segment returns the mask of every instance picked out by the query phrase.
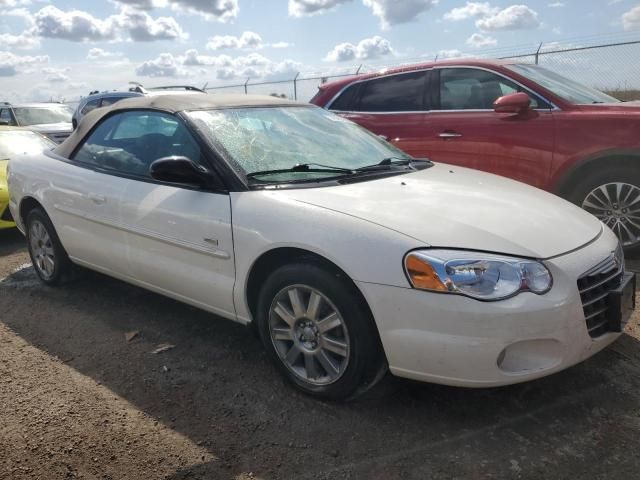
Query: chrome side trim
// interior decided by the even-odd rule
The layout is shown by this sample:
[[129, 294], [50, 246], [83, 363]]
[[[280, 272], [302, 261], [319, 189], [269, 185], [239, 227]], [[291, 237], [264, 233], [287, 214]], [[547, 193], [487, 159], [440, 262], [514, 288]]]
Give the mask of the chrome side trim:
[[130, 233], [161, 242], [170, 245], [227, 260], [231, 258], [230, 254], [224, 250], [186, 241], [150, 230], [135, 226], [136, 227], [105, 217], [101, 217], [94, 215], [90, 215], [77, 209], [57, 204], [53, 207], [59, 211], [95, 223], [116, 229], [125, 232]]

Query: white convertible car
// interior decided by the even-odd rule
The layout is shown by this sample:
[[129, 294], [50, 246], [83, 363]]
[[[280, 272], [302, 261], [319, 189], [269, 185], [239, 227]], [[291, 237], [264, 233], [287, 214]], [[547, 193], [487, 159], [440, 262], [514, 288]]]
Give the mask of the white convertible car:
[[635, 277], [625, 272], [623, 255], [615, 235], [592, 215], [548, 193], [493, 175], [412, 158], [354, 124], [317, 107], [267, 97], [202, 95], [133, 98], [90, 113], [70, 138], [52, 152], [12, 159], [9, 170], [10, 208], [19, 228], [25, 233], [36, 272], [45, 284], [57, 284], [76, 263], [256, 328], [271, 358], [289, 380], [306, 392], [327, 398], [345, 398], [367, 389], [388, 369], [395, 375], [430, 382], [469, 387], [497, 386], [535, 379], [566, 368], [588, 358], [617, 339], [634, 306]]

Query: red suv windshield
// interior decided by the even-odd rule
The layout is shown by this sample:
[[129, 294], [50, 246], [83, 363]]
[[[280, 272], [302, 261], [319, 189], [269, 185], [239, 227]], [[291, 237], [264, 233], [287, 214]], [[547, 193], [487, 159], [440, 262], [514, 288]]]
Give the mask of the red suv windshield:
[[583, 104], [616, 103], [620, 101], [597, 90], [569, 79], [545, 68], [534, 65], [518, 64], [506, 66], [515, 72], [520, 74], [532, 80], [567, 101], [574, 104]]

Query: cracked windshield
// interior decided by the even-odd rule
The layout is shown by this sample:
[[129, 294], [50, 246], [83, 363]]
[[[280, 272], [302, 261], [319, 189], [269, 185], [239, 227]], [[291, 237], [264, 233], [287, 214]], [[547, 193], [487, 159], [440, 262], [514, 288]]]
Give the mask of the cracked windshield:
[[262, 108], [214, 110], [193, 112], [189, 114], [204, 132], [220, 144], [227, 152], [238, 169], [245, 174], [277, 170], [287, 170], [298, 165], [311, 163], [309, 170], [288, 171], [279, 173], [266, 173], [253, 176], [259, 182], [287, 182], [331, 178], [350, 172], [339, 172], [340, 169], [355, 169], [376, 163], [390, 157], [404, 159], [410, 157], [353, 123], [338, 116], [317, 108], [301, 107], [269, 107]]

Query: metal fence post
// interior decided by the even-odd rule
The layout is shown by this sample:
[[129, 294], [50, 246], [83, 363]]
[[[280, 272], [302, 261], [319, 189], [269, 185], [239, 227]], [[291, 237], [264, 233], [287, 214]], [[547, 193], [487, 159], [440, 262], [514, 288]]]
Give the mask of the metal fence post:
[[539, 54], [541, 49], [543, 45], [543, 43], [542, 41], [539, 45], [537, 50], [535, 54], [535, 64], [538, 65], [539, 61]]
[[297, 100], [297, 79], [300, 74], [300, 72], [297, 72], [293, 80], [294, 94], [294, 100]]
[[250, 77], [248, 77], [244, 85], [244, 88], [245, 94], [248, 94], [248, 84], [250, 80]]

